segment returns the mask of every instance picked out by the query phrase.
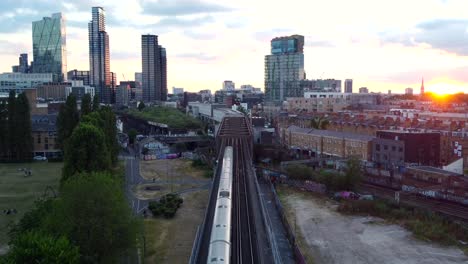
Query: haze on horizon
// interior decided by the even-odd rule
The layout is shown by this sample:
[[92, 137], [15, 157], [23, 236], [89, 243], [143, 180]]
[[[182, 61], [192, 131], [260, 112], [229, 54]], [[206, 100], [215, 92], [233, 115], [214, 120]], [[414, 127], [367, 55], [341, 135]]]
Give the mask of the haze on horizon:
[[257, 0], [218, 1], [200, 0], [107, 0], [103, 1], [85, 0], [47, 0], [39, 1], [17, 0], [5, 0], [0, 5], [0, 72], [11, 72], [11, 66], [17, 64], [19, 54], [27, 52], [32, 60], [31, 22], [60, 11], [66, 17], [68, 69], [89, 70], [88, 45], [88, 23], [91, 19], [91, 6], [103, 6], [106, 11], [107, 29], [110, 41], [111, 71], [116, 72], [118, 81], [134, 80], [134, 72], [141, 72], [141, 34], [157, 34], [160, 43], [167, 48], [168, 64], [168, 89], [174, 86], [193, 91], [204, 89], [219, 90], [223, 80], [233, 80], [237, 86], [248, 84], [264, 88], [264, 56], [270, 53], [270, 40], [275, 37], [296, 34], [305, 35], [305, 68], [308, 79], [320, 78], [353, 79], [355, 90], [363, 85], [373, 92], [387, 92], [390, 88], [393, 93], [402, 93], [406, 87], [412, 87], [417, 94], [424, 76], [426, 91], [441, 93], [468, 92], [468, 19], [466, 15], [468, 4], [467, 0], [415, 0], [373, 1], [369, 0], [347, 1], [333, 0], [325, 1], [313, 0], [307, 1], [291, 0], [285, 4], [277, 1]]

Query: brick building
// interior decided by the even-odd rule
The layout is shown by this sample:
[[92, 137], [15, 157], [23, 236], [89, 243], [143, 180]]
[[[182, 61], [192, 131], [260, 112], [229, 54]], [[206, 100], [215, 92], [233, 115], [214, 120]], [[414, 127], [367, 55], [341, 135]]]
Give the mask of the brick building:
[[385, 130], [383, 131], [377, 131], [377, 138], [387, 139], [394, 140], [400, 140], [404, 142], [405, 147], [404, 151], [405, 163], [414, 163], [419, 165], [436, 166], [436, 167], [440, 166], [440, 133], [436, 132], [421, 132], [401, 131], [397, 131]]
[[373, 136], [354, 134], [343, 132], [303, 128], [295, 126], [291, 126], [286, 129], [282, 129], [281, 141], [283, 145], [291, 149], [302, 151], [307, 151], [323, 155], [345, 158], [352, 156], [357, 156], [359, 159], [369, 161], [371, 160], [372, 144]]
[[379, 167], [387, 169], [393, 169], [397, 166], [403, 166], [405, 158], [404, 153], [405, 145], [404, 141], [380, 138], [375, 138], [373, 141], [373, 146], [372, 161]]
[[31, 115], [32, 126], [33, 148], [33, 152], [35, 156], [37, 155], [44, 156], [48, 158], [55, 158], [60, 157], [62, 152], [58, 147], [56, 142], [57, 138], [57, 134], [56, 121], [57, 115], [53, 114], [48, 115]]

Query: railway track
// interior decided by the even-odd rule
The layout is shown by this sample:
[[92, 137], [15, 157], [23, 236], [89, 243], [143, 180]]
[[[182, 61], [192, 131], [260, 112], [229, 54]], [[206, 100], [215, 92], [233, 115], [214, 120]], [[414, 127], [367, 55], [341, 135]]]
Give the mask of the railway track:
[[220, 264], [219, 259], [212, 258], [208, 259], [209, 255], [208, 253], [210, 236], [208, 234], [213, 231], [209, 225], [214, 224], [211, 218], [215, 213], [216, 209], [214, 205], [221, 171], [220, 169], [225, 148], [229, 146], [233, 146], [232, 193], [232, 201], [230, 247], [230, 261], [225, 263], [246, 264], [273, 263], [271, 257], [270, 246], [267, 241], [265, 228], [263, 224], [261, 213], [258, 209], [259, 199], [253, 180], [252, 156], [253, 154], [253, 134], [250, 122], [244, 115], [235, 115], [233, 116], [225, 117], [220, 125], [216, 138], [216, 147], [218, 154], [218, 169], [214, 179], [212, 194], [205, 218], [196, 263], [210, 263], [213, 261]]
[[[423, 208], [430, 210], [452, 217], [465, 221], [468, 221], [468, 207], [463, 205], [447, 201], [435, 199], [414, 194], [406, 193], [400, 190], [400, 202], [406, 205]], [[396, 190], [378, 185], [376, 185], [369, 183], [362, 183], [360, 186], [362, 190], [368, 191], [374, 194], [374, 195], [389, 199], [394, 199]]]

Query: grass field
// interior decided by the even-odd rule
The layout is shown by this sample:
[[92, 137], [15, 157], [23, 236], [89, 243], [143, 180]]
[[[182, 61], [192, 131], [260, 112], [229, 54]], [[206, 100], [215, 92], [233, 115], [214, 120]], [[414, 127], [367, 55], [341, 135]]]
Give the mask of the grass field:
[[144, 220], [144, 224], [146, 241], [145, 263], [187, 263], [190, 257], [193, 244], [196, 234], [198, 226], [202, 223], [209, 194], [207, 190], [183, 195], [184, 203], [178, 211], [173, 219], [157, 218], [149, 218]]
[[[57, 192], [63, 163], [34, 162], [36, 163], [22, 163], [0, 164], [0, 250], [0, 254], [8, 241], [7, 233], [9, 224], [18, 221], [26, 211], [30, 209], [36, 199], [44, 194], [46, 187], [50, 186]], [[17, 170], [21, 168], [26, 168], [32, 170], [32, 176], [24, 177], [24, 172]], [[18, 213], [13, 215], [5, 215], [2, 210], [15, 208]], [[50, 190], [47, 194], [51, 195]]]

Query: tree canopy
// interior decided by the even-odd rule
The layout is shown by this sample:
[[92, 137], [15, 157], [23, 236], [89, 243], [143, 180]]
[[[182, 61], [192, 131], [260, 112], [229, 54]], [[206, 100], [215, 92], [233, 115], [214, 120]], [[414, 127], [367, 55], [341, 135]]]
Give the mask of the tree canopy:
[[98, 111], [100, 108], [100, 103], [98, 95], [96, 93], [93, 98], [92, 111]]
[[15, 126], [15, 139], [16, 151], [15, 149], [16, 156], [16, 160], [23, 161], [30, 160], [32, 156], [33, 146], [32, 136], [31, 133], [32, 129], [31, 124], [30, 109], [28, 100], [24, 92], [18, 95], [16, 102], [14, 118]]
[[311, 120], [311, 127], [317, 129], [323, 130], [326, 129], [329, 123], [329, 121], [324, 117], [317, 117]]
[[106, 141], [102, 130], [88, 123], [80, 123], [75, 129], [68, 141], [64, 155], [64, 167], [63, 171], [62, 182], [77, 173], [83, 172], [102, 171], [110, 169], [111, 165], [111, 161], [106, 144]]
[[85, 257], [98, 263], [115, 263], [116, 257], [123, 255], [127, 249], [134, 247], [136, 242], [136, 235], [138, 232], [139, 224], [133, 216], [123, 193], [120, 180], [109, 174], [100, 172], [102, 173], [89, 173], [79, 174], [67, 180], [61, 189], [61, 198], [58, 202], [56, 219], [58, 219], [55, 224], [56, 228], [65, 234], [80, 247], [80, 253]]
[[27, 263], [50, 264], [60, 264], [64, 263], [71, 264], [78, 264], [80, 257], [78, 247], [73, 245], [66, 237], [62, 236], [57, 238], [47, 233], [42, 232], [35, 230], [37, 231], [29, 231], [22, 234], [17, 237], [12, 241], [10, 250], [4, 260], [6, 264]]
[[17, 96], [13, 89], [9, 94], [7, 102], [4, 101], [0, 102], [0, 160], [4, 159], [12, 161], [27, 161], [31, 160], [33, 147], [33, 143], [31, 131], [32, 129], [31, 125], [30, 108], [28, 100], [25, 94], [22, 93]]
[[145, 108], [145, 105], [143, 101], [141, 101], [138, 105], [138, 110], [141, 111]]
[[92, 102], [91, 95], [88, 93], [87, 93], [82, 97], [81, 104], [81, 116], [87, 115], [87, 114], [91, 113], [92, 109]]
[[67, 98], [65, 104], [60, 107], [59, 113], [57, 117], [57, 141], [61, 149], [65, 149], [65, 144], [68, 139], [72, 134], [74, 129], [79, 121], [79, 113], [77, 107], [76, 97], [71, 93]]

